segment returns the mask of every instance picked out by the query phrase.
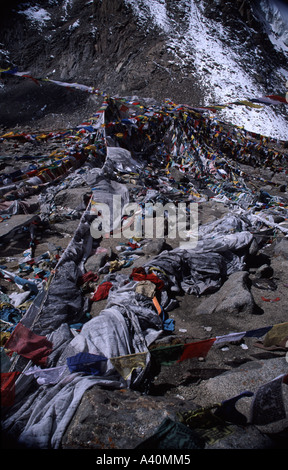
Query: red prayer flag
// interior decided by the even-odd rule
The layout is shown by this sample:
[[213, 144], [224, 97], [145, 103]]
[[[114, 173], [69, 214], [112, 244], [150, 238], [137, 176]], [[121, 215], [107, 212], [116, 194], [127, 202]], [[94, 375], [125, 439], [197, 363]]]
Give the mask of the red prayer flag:
[[180, 362], [187, 359], [197, 357], [206, 357], [209, 351], [216, 339], [217, 338], [213, 338], [211, 339], [205, 340], [193, 343], [190, 343], [184, 346], [184, 349], [180, 358], [177, 362]]
[[36, 364], [41, 365], [46, 365], [47, 358], [52, 351], [53, 345], [45, 336], [41, 336], [34, 333], [29, 329], [24, 326], [20, 321], [5, 345], [6, 348], [11, 350], [17, 353], [22, 356], [31, 360]]
[[6, 407], [12, 406], [14, 404], [15, 396], [15, 381], [17, 377], [20, 373], [17, 371], [13, 372], [1, 373], [1, 406]]
[[284, 96], [274, 95], [266, 95], [266, 97], [267, 97], [274, 100], [282, 102], [286, 104], [287, 104], [286, 98]]

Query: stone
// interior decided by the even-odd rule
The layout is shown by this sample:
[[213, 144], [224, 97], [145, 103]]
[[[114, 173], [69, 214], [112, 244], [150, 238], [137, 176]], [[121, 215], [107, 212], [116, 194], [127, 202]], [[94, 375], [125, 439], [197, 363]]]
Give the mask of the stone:
[[254, 300], [252, 295], [247, 286], [248, 274], [246, 271], [239, 271], [232, 274], [219, 290], [215, 293], [210, 295], [204, 299], [196, 309], [196, 315], [205, 314], [214, 314], [243, 315], [252, 314], [254, 307]]
[[100, 268], [104, 266], [107, 260], [110, 259], [111, 255], [111, 249], [109, 249], [105, 252], [97, 253], [88, 258], [85, 264], [85, 268], [87, 272], [92, 271], [96, 273], [98, 272]]
[[[92, 190], [87, 185], [82, 187], [72, 188], [59, 191], [55, 196], [54, 202], [56, 206], [61, 206], [68, 207], [72, 209], [85, 209], [89, 200], [89, 196]], [[84, 201], [84, 206], [83, 204]]]
[[[284, 356], [271, 359], [250, 361], [234, 369], [202, 382], [197, 388], [196, 395], [192, 398], [200, 405], [205, 407], [212, 403], [219, 403], [230, 398], [235, 397], [244, 391], [251, 391], [254, 395], [250, 397], [244, 397], [238, 400], [236, 409], [247, 418], [247, 424], [251, 423], [251, 413], [255, 394], [260, 387], [272, 381], [276, 378], [287, 373], [287, 363]], [[280, 420], [273, 421], [265, 426], [259, 426], [259, 430], [276, 433], [283, 431], [288, 425], [288, 384], [282, 383], [282, 396], [286, 417]]]
[[162, 238], [158, 239], [157, 239], [149, 241], [148, 242], [147, 244], [143, 246], [142, 250], [144, 254], [148, 256], [153, 255], [155, 256], [161, 253], [165, 248], [165, 240]]
[[274, 248], [274, 254], [277, 256], [281, 256], [286, 259], [288, 259], [288, 239], [284, 238], [283, 239], [276, 243], [276, 244]]
[[192, 402], [182, 400], [176, 397], [152, 397], [148, 395], [144, 395], [130, 389], [110, 390], [96, 386], [86, 392], [62, 440], [62, 449], [133, 449], [148, 437], [153, 434], [165, 418], [169, 417], [175, 421], [177, 411], [183, 412], [196, 407]]
[[265, 264], [261, 266], [256, 270], [255, 275], [256, 278], [269, 278], [273, 275], [273, 271], [272, 267], [266, 264]]

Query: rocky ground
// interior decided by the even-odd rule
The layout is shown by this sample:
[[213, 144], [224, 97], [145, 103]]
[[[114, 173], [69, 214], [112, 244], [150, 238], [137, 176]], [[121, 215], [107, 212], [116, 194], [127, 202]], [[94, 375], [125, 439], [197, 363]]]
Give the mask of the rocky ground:
[[[287, 372], [287, 332], [280, 342], [263, 343], [264, 338], [248, 337], [212, 346], [206, 357], [198, 357], [167, 366], [162, 366], [154, 377], [146, 394], [129, 389], [111, 390], [96, 386], [86, 392], [62, 440], [62, 449], [135, 449], [152, 436], [163, 422], [178, 421], [180, 417], [201, 407], [206, 408], [236, 396], [245, 391], [256, 392], [260, 386]], [[151, 347], [199, 341], [223, 335], [262, 328], [287, 322], [288, 292], [288, 242], [282, 230], [272, 230], [266, 227], [266, 242], [256, 254], [248, 258], [245, 270], [232, 274], [217, 292], [202, 296], [184, 294], [176, 296], [179, 305], [169, 312], [169, 317], [175, 321], [175, 330], [159, 339]], [[212, 426], [210, 434], [203, 434], [205, 440], [197, 444], [196, 448], [217, 449], [280, 449], [287, 446], [287, 419], [273, 420], [266, 425], [249, 424], [252, 396], [241, 398], [237, 407], [248, 420], [246, 425], [230, 422], [221, 427]], [[48, 251], [62, 254], [72, 239], [92, 189], [84, 183], [76, 188], [64, 189], [56, 194], [49, 225], [38, 231], [35, 249], [35, 258]], [[9, 271], [15, 270], [29, 246], [30, 239], [22, 236], [17, 239], [11, 237], [11, 228], [30, 221], [33, 216], [40, 213], [38, 191], [20, 200], [26, 203], [26, 210], [0, 222], [0, 233], [4, 240], [1, 247], [1, 264]], [[39, 144], [4, 139], [1, 143], [1, 173], [7, 173], [19, 165], [15, 157], [24, 153], [38, 155], [50, 153], [57, 149], [57, 141]], [[268, 191], [271, 195], [281, 197], [283, 209], [288, 201], [285, 176], [264, 168], [254, 168], [242, 165], [242, 171], [250, 174], [250, 182], [257, 193], [261, 190]], [[142, 266], [165, 249], [172, 249], [178, 246], [179, 240], [141, 240], [142, 253], [131, 266], [121, 269], [121, 273], [130, 274], [133, 268]], [[231, 210], [230, 204], [206, 198], [198, 204], [199, 221], [201, 225], [221, 219]], [[121, 241], [109, 238], [101, 242], [102, 254], [93, 256], [86, 262], [86, 270], [97, 272], [106, 262], [117, 258], [117, 248]], [[107, 299], [92, 303], [90, 314], [96, 316], [105, 308]], [[0, 278], [2, 294], [13, 293], [14, 285]], [[131, 178], [128, 185], [134, 195], [144, 188]], [[287, 417], [288, 407], [287, 386], [283, 382], [282, 391]], [[173, 174], [174, 181], [181, 181], [182, 174], [176, 169]], [[286, 217], [277, 220], [281, 227], [288, 228]], [[17, 447], [17, 443], [6, 443], [6, 448]], [[87, 297], [93, 290], [93, 284], [87, 292]]]

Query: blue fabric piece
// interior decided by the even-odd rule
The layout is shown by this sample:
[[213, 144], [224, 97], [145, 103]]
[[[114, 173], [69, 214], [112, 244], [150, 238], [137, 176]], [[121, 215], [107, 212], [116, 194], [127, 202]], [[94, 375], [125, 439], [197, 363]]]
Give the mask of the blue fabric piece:
[[174, 319], [168, 319], [163, 322], [163, 329], [166, 331], [174, 331], [175, 327], [175, 323]]
[[36, 294], [38, 293], [38, 288], [36, 284], [34, 282], [27, 279], [23, 279], [20, 277], [16, 275], [14, 278], [14, 282], [18, 284], [23, 286], [27, 286], [31, 291], [32, 292]]
[[104, 366], [108, 360], [105, 356], [91, 354], [89, 353], [83, 352], [67, 358], [67, 364], [70, 372], [83, 372], [90, 375], [101, 375], [104, 371]]
[[222, 402], [220, 407], [215, 411], [215, 416], [216, 416], [226, 421], [243, 426], [247, 424], [247, 420], [246, 416], [241, 413], [235, 408], [236, 402], [240, 399], [244, 397], [250, 397], [254, 395], [252, 391], [245, 391], [230, 399], [226, 400]]
[[6, 322], [16, 324], [20, 321], [22, 317], [25, 312], [20, 310], [13, 306], [7, 304], [2, 307], [0, 311], [0, 319]]
[[265, 327], [253, 330], [250, 330], [246, 332], [245, 337], [260, 337], [264, 335], [273, 328], [271, 327], [273, 326], [268, 326], [270, 327]]

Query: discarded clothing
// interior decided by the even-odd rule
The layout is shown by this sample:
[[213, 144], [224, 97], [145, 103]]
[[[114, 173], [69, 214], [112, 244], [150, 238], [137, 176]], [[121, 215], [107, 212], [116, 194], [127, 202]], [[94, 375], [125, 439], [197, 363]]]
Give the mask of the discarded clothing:
[[91, 298], [91, 301], [95, 302], [101, 300], [106, 299], [113, 284], [110, 282], [103, 282], [103, 283], [99, 285]]
[[145, 281], [141, 281], [137, 282], [135, 289], [135, 293], [136, 292], [147, 297], [152, 298], [155, 296], [156, 290], [156, 285], [152, 282], [147, 280]]
[[161, 290], [164, 286], [164, 282], [156, 275], [152, 273], [148, 275], [145, 271], [145, 269], [140, 267], [141, 268], [134, 268], [130, 276], [134, 281], [143, 281], [145, 280], [153, 282], [156, 286], [157, 290]]
[[27, 376], [32, 375], [36, 378], [38, 384], [41, 385], [46, 385], [57, 384], [60, 380], [66, 369], [67, 369], [66, 366], [62, 366], [54, 367], [43, 369], [39, 367], [35, 366], [34, 366], [26, 370], [22, 373]]

